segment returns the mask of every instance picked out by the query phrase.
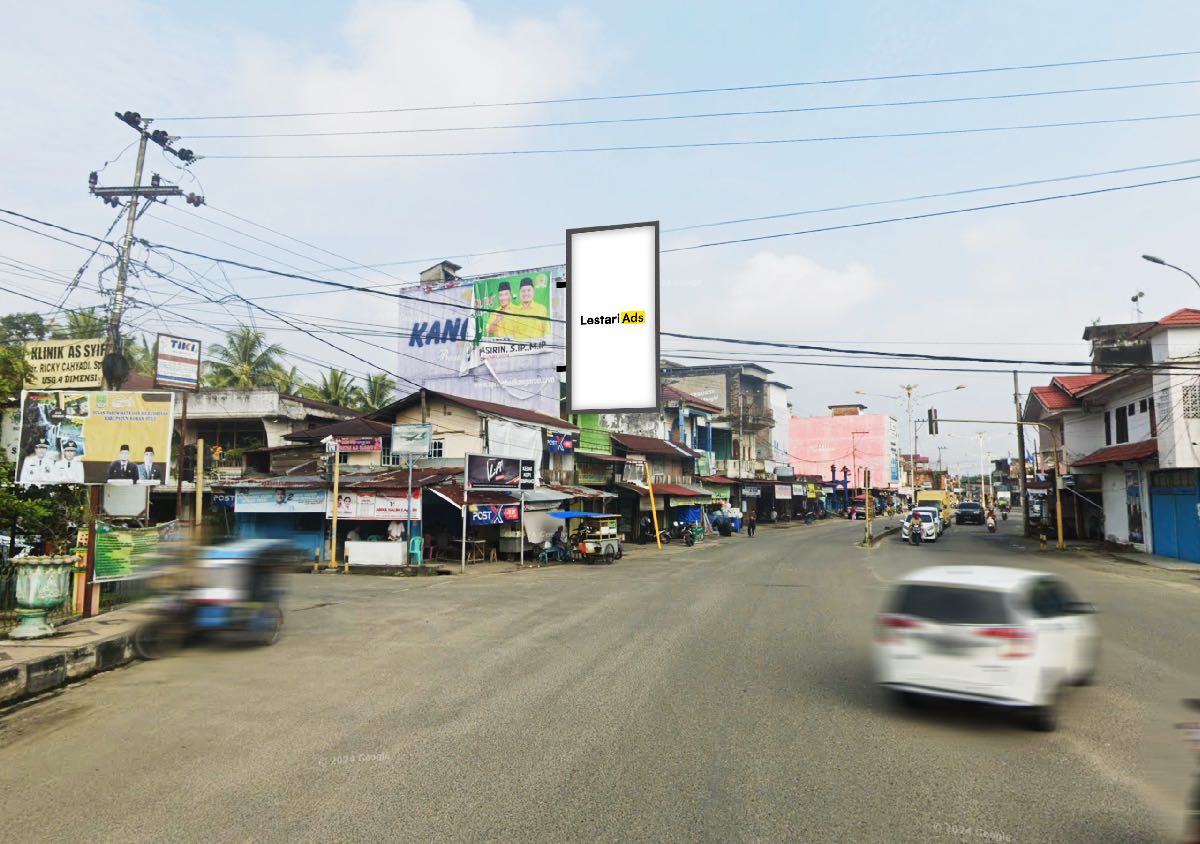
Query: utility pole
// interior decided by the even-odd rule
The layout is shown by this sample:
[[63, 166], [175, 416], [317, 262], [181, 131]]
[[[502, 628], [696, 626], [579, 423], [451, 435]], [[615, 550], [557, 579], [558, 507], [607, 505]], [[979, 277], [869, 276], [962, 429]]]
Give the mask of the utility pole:
[[912, 500], [915, 506], [917, 496], [916, 489], [916, 436], [912, 413], [913, 399], [913, 392], [919, 385], [913, 384], [901, 385], [901, 389], [905, 391], [907, 398], [907, 412], [910, 431], [910, 485], [912, 492]]
[[1018, 373], [1014, 369], [1013, 374], [1014, 392], [1013, 396], [1016, 414], [1019, 470], [1019, 476], [1018, 480], [1023, 522], [1023, 531], [1026, 536], [1030, 536], [1029, 506], [1026, 485], [1026, 448], [1024, 432], [1024, 427], [1022, 423], [1022, 410], [1020, 400]]
[[[119, 257], [117, 282], [110, 311], [106, 342], [107, 349], [103, 364], [105, 382], [108, 389], [119, 389], [129, 373], [121, 348], [120, 327], [126, 300], [128, 270], [139, 198], [144, 197], [150, 202], [170, 196], [182, 196], [179, 186], [162, 186], [156, 173], [152, 178], [150, 186], [141, 185], [147, 141], [155, 142], [186, 165], [198, 160], [190, 150], [172, 148], [171, 143], [177, 139], [170, 136], [163, 130], [148, 131], [151, 120], [142, 118], [139, 113], [126, 111], [114, 115], [122, 122], [139, 133], [138, 149], [133, 185], [121, 187], [102, 187], [98, 185], [98, 173], [93, 171], [89, 176], [89, 191], [107, 204], [118, 206], [120, 198], [127, 197], [129, 201], [125, 232]], [[204, 202], [204, 197], [189, 193], [186, 202], [198, 206]]]

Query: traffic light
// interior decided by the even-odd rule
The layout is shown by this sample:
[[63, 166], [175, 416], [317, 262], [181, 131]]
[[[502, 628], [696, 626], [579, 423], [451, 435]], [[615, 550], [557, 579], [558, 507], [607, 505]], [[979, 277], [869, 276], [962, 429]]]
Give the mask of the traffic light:
[[938, 421], [936, 409], [930, 408], [928, 411], [928, 424], [929, 434], [932, 436], [938, 434]]

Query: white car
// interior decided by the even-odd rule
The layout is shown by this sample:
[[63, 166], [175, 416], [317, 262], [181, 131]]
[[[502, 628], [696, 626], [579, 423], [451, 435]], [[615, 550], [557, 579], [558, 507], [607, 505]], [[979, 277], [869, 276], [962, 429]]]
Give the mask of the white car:
[[[936, 517], [927, 510], [919, 509], [915, 511], [921, 520], [922, 528], [921, 540], [932, 542], [937, 540], [940, 534]], [[906, 514], [901, 528], [901, 539], [906, 542], [911, 540], [912, 525], [911, 514]]]
[[940, 537], [945, 530], [946, 525], [943, 519], [942, 511], [939, 507], [927, 506], [920, 506], [913, 509], [917, 513], [926, 512], [931, 514], [937, 529], [937, 535]]
[[1054, 575], [1014, 568], [982, 566], [941, 566], [918, 569], [897, 583], [876, 622], [873, 655], [877, 683], [893, 692], [903, 705], [912, 705], [922, 696], [949, 698], [1026, 709], [1031, 727], [1045, 731], [1056, 729], [1057, 702], [1066, 685], [1089, 685], [1097, 672], [1100, 652], [1100, 634], [1092, 616], [1096, 607], [1078, 600], [1063, 581]]

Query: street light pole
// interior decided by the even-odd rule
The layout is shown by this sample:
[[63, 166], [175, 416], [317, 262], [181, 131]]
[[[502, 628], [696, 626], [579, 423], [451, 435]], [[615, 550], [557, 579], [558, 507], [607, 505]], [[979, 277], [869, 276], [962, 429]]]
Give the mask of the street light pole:
[[1143, 254], [1142, 257], [1146, 261], [1174, 269], [1186, 275], [1200, 288], [1200, 281], [1190, 272], [1176, 265], [1167, 262], [1161, 258], [1153, 255]]

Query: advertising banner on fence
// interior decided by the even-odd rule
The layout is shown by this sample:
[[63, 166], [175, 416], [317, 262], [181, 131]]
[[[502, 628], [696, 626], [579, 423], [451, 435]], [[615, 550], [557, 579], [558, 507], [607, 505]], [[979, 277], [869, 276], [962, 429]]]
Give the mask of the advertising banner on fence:
[[[556, 368], [563, 363], [564, 324], [537, 318], [544, 307], [550, 319], [561, 319], [563, 291], [556, 286], [565, 271], [562, 265], [482, 277], [450, 280], [402, 289], [399, 322], [402, 346], [399, 351], [406, 378], [429, 389], [554, 415], [558, 414], [560, 377]], [[541, 335], [528, 337], [528, 325], [540, 326]], [[477, 288], [480, 298], [495, 298], [492, 306], [476, 302]], [[501, 281], [508, 281], [508, 289], [501, 291]], [[521, 285], [524, 278], [529, 278], [531, 285]], [[537, 287], [544, 279], [546, 287]]]
[[201, 345], [200, 341], [159, 334], [157, 338], [155, 366], [155, 386], [192, 391], [198, 391], [201, 365]]
[[509, 457], [498, 457], [487, 455], [466, 455], [466, 489], [503, 489], [512, 490], [533, 488], [536, 478], [534, 461]]
[[25, 359], [31, 370], [24, 383], [26, 389], [80, 389], [101, 387], [103, 382], [102, 366], [105, 344], [104, 339], [32, 341], [25, 344]]
[[427, 423], [400, 423], [392, 425], [391, 431], [390, 454], [428, 455], [432, 438], [432, 425]]
[[[338, 497], [338, 518], [391, 521], [420, 520], [422, 516], [422, 490], [416, 487], [412, 493], [412, 498], [408, 499], [406, 489], [370, 491], [340, 491]], [[327, 517], [332, 518], [331, 508], [327, 508]]]
[[567, 267], [566, 359], [568, 411], [573, 413], [658, 411], [661, 402], [659, 370], [659, 224], [651, 223], [573, 229], [566, 231]]
[[[147, 567], [156, 563], [162, 543], [178, 541], [182, 539], [177, 520], [145, 528], [116, 528], [98, 521], [95, 548], [95, 578], [96, 582], [132, 579], [136, 577]], [[76, 554], [86, 554], [88, 539], [88, 528], [82, 528], [78, 532]]]
[[321, 513], [328, 509], [327, 494], [326, 489], [264, 488], [236, 489], [234, 496], [234, 512], [239, 513]]
[[98, 392], [39, 391], [21, 393], [21, 428], [17, 482], [23, 484], [137, 484], [158, 485], [168, 483], [173, 425], [174, 394], [165, 392]]

